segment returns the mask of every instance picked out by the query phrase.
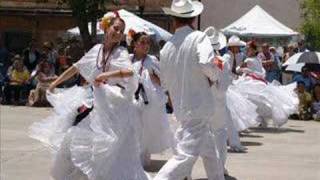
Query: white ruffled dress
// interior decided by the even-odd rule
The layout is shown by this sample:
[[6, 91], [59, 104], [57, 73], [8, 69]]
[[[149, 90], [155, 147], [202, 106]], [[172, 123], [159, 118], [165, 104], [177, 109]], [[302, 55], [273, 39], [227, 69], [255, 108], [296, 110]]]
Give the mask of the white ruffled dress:
[[[256, 111], [257, 107], [250, 101], [244, 97], [235, 89], [231, 86], [233, 79], [233, 75], [231, 71], [231, 61], [226, 58], [220, 58], [221, 62], [222, 60], [223, 68], [218, 74], [217, 82], [211, 88], [214, 95], [215, 101], [216, 103], [214, 116], [215, 122], [213, 126], [217, 131], [223, 127], [234, 128], [238, 132], [249, 128], [255, 126], [257, 123], [256, 118], [257, 120], [258, 115]], [[231, 127], [230, 123], [232, 123], [232, 127]]]
[[[63, 142], [56, 145], [57, 150], [52, 171], [52, 176], [57, 180], [147, 180], [148, 176], [141, 165], [140, 156], [140, 147], [138, 137], [138, 117], [137, 110], [133, 103], [132, 99], [133, 93], [136, 88], [137, 77], [131, 77], [126, 79], [117, 78], [109, 79], [107, 84], [102, 85], [93, 89], [93, 109], [89, 115], [76, 126], [54, 119], [52, 120], [62, 124], [69, 124], [64, 129]], [[99, 44], [91, 49], [87, 54], [74, 65], [79, 71], [82, 76], [91, 84], [92, 84], [96, 76], [102, 72], [97, 61], [101, 62], [103, 45]], [[112, 53], [109, 59], [109, 71], [125, 68], [132, 68], [128, 53], [126, 49], [122, 47], [117, 47]], [[32, 125], [31, 130], [31, 136], [40, 139], [39, 136], [33, 136], [39, 132]], [[70, 95], [60, 103], [67, 107], [65, 100], [74, 96]], [[62, 120], [73, 122], [69, 117]]]
[[244, 61], [247, 63], [247, 68], [241, 69], [244, 75], [233, 81], [233, 85], [230, 86], [234, 91], [239, 92], [242, 96], [246, 98], [252, 102], [257, 106], [257, 113], [265, 119], [271, 118], [275, 127], [280, 127], [285, 124], [288, 120], [288, 116], [297, 110], [298, 104], [298, 99], [294, 92], [295, 84], [291, 84], [286, 86], [282, 86], [277, 82], [268, 83], [263, 80], [265, 75], [265, 71], [257, 58], [248, 58]]
[[[144, 60], [140, 60], [135, 59], [133, 55], [129, 57], [134, 61], [133, 66], [136, 73], [139, 77], [139, 82], [143, 84], [148, 100], [148, 104], [144, 104], [140, 96], [139, 103], [140, 108], [139, 113], [142, 127], [141, 132], [141, 146], [142, 153], [147, 153], [154, 154], [159, 153], [173, 146], [173, 134], [170, 128], [168, 117], [166, 113], [165, 105], [167, 101], [167, 98], [161, 86], [152, 82], [150, 74], [154, 74], [160, 77], [160, 72], [159, 63], [155, 56], [147, 55]], [[143, 68], [142, 65], [142, 61], [143, 61]]]

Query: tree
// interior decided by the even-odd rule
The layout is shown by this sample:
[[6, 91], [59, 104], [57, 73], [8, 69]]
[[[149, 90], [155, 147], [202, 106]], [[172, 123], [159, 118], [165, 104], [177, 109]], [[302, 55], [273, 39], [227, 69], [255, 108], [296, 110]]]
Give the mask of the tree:
[[304, 17], [304, 21], [301, 26], [301, 30], [305, 36], [305, 39], [307, 43], [307, 45], [311, 50], [315, 50], [320, 51], [320, 0], [303, 0], [301, 4], [302, 14], [303, 19]]
[[[112, 1], [110, 0], [57, 0], [57, 3], [61, 5], [63, 4], [67, 4], [70, 8], [72, 10], [72, 14], [75, 19], [77, 24], [79, 28], [81, 37], [84, 44], [85, 49], [88, 50], [92, 47], [93, 43], [93, 42], [96, 38], [96, 27], [97, 19], [102, 16], [105, 11], [105, 5], [108, 1]], [[91, 21], [91, 30], [92, 30], [91, 34], [90, 34], [88, 26], [89, 21], [90, 23]]]

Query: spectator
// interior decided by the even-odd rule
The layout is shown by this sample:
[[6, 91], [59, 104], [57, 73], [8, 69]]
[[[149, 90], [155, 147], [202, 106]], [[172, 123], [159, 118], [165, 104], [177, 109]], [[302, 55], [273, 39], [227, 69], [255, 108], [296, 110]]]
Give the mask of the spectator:
[[56, 50], [54, 49], [53, 44], [52, 42], [45, 42], [43, 45], [44, 51], [45, 56], [46, 54], [47, 60], [48, 62], [53, 65], [53, 66], [55, 70], [55, 73], [57, 69], [58, 71], [58, 63], [57, 65], [58, 58], [58, 54]]
[[276, 69], [277, 73], [279, 82], [283, 83], [282, 82], [281, 72], [282, 64], [282, 57], [276, 49], [275, 47], [270, 47], [269, 49], [274, 58], [275, 62], [275, 63], [277, 66], [277, 71]]
[[283, 59], [283, 63], [284, 63], [292, 56], [297, 52], [293, 51], [295, 50], [295, 46], [292, 44], [290, 44], [287, 49], [287, 51], [284, 55]]
[[36, 67], [39, 62], [40, 58], [40, 53], [36, 49], [33, 42], [32, 42], [28, 45], [30, 46], [23, 51], [24, 61], [25, 66], [27, 67], [29, 72], [32, 72]]
[[37, 79], [38, 83], [36, 87], [36, 89], [31, 91], [29, 97], [28, 105], [33, 106], [49, 106], [49, 104], [46, 98], [46, 91], [52, 81], [54, 81], [57, 77], [56, 75], [52, 73], [52, 65], [46, 61], [42, 61], [39, 65], [36, 79]]
[[17, 105], [21, 103], [21, 93], [25, 91], [28, 91], [29, 85], [28, 87], [30, 75], [27, 69], [24, 65], [22, 59], [19, 55], [17, 55], [13, 58], [15, 59], [13, 64], [10, 68], [9, 66], [8, 75], [8, 83], [5, 87], [4, 89], [5, 101], [6, 104], [11, 104], [11, 94], [13, 91], [14, 95], [14, 104]]
[[314, 80], [310, 75], [310, 73], [307, 67], [303, 66], [305, 67], [302, 67], [301, 73], [294, 75], [293, 80], [293, 82], [300, 82], [300, 81], [304, 82], [304, 84], [306, 91], [310, 92], [312, 88], [315, 83], [314, 84]]
[[269, 49], [271, 54], [273, 55], [275, 62], [279, 69], [281, 68], [282, 57], [280, 55], [277, 51], [275, 47], [270, 47]]
[[73, 36], [70, 40], [70, 44], [66, 47], [65, 52], [65, 54], [66, 56], [71, 58], [71, 64], [75, 63], [76, 62], [84, 55], [84, 51], [80, 44], [80, 42], [74, 37]]
[[9, 66], [9, 52], [5, 46], [4, 47], [4, 43], [1, 38], [0, 36], [0, 74], [2, 74], [3, 78], [6, 74], [7, 69]]
[[2, 101], [3, 93], [3, 88], [5, 81], [6, 74], [8, 66], [9, 58], [9, 52], [4, 45], [3, 39], [2, 39], [0, 35], [0, 102]]
[[[290, 44], [287, 49], [287, 50], [284, 54], [282, 63], [285, 63], [289, 58], [295, 54], [294, 50], [295, 48], [293, 44]], [[287, 84], [291, 82], [292, 80], [292, 74], [284, 71], [282, 73], [282, 84], [286, 85]]]
[[70, 56], [67, 57], [65, 51], [66, 50], [62, 48], [58, 50], [58, 56], [59, 54], [58, 61], [58, 68], [59, 66], [57, 74], [60, 74], [70, 67], [72, 63], [71, 61], [72, 61]]
[[312, 109], [313, 119], [319, 121], [320, 119], [320, 84], [316, 84], [313, 89], [313, 96]]
[[305, 89], [305, 83], [302, 81], [298, 81], [297, 84], [297, 93], [299, 100], [299, 119], [302, 120], [310, 120], [312, 116], [311, 112], [311, 108], [312, 98], [310, 94]]
[[298, 52], [308, 52], [310, 51], [306, 48], [305, 43], [305, 41], [304, 40], [300, 40], [298, 43], [298, 47], [296, 48], [298, 48]]
[[268, 82], [272, 82], [273, 80], [280, 81], [280, 72], [279, 65], [275, 59], [275, 58], [272, 53], [271, 53], [269, 49], [269, 45], [266, 43], [265, 42], [262, 46], [262, 52], [259, 53], [257, 57], [262, 63], [264, 68], [266, 71], [266, 79]]

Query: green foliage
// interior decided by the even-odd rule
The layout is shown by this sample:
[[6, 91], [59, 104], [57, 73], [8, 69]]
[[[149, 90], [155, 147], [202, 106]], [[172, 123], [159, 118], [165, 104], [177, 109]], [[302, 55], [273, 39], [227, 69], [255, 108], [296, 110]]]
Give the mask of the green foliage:
[[320, 51], [320, 0], [303, 0], [301, 4], [302, 15], [304, 19], [304, 21], [301, 26], [301, 30], [305, 37], [308, 47], [312, 50]]

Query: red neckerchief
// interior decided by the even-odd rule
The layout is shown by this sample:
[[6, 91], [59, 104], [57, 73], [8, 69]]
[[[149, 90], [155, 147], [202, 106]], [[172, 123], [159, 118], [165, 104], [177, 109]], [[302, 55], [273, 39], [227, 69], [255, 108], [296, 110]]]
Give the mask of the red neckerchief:
[[215, 56], [217, 57], [214, 57], [213, 63], [222, 71], [224, 68], [223, 59], [222, 61], [219, 57]]
[[266, 85], [267, 83], [267, 81], [263, 78], [259, 77], [253, 73], [248, 74], [246, 75], [254, 79], [255, 80], [261, 81], [265, 83]]

